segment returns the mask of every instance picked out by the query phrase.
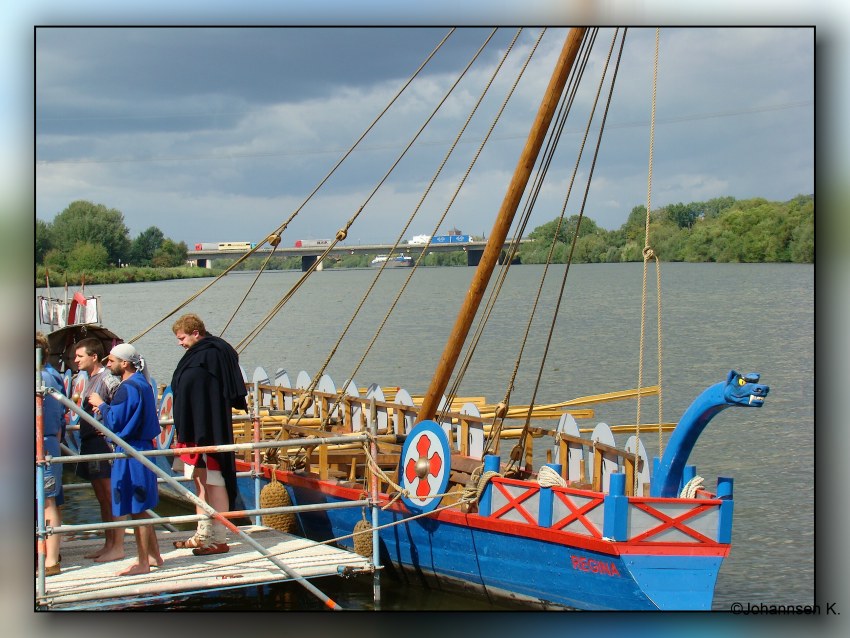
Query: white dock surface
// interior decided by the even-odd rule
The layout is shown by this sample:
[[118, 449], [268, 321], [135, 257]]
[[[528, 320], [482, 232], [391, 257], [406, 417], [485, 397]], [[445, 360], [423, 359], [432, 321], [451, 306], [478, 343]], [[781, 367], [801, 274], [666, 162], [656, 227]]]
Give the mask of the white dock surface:
[[[45, 600], [39, 600], [36, 581], [36, 603], [43, 609], [94, 609], [124, 602], [149, 600], [158, 603], [157, 595], [184, 592], [205, 592], [237, 586], [250, 586], [293, 579], [239, 536], [229, 533], [229, 553], [196, 557], [190, 549], [174, 549], [172, 541], [190, 538], [192, 531], [172, 533], [158, 530], [157, 536], [164, 565], [152, 568], [150, 574], [123, 576], [115, 575], [136, 562], [136, 544], [132, 534], [125, 537], [125, 559], [106, 563], [98, 563], [82, 557], [103, 545], [103, 539], [63, 541], [61, 548], [61, 574], [45, 578], [46, 590]], [[339, 574], [339, 567], [346, 567], [353, 572], [372, 571], [370, 560], [353, 552], [322, 544], [265, 527], [247, 526], [240, 528], [297, 574], [307, 579]]]

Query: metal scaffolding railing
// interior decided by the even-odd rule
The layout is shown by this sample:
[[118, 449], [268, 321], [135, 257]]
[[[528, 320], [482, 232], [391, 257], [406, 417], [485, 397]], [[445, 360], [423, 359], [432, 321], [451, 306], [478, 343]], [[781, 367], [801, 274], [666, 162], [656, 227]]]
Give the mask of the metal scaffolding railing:
[[[289, 577], [297, 582], [331, 609], [340, 610], [340, 606], [292, 568], [232, 523], [230, 519], [242, 518], [255, 516], [258, 523], [262, 515], [296, 513], [320, 510], [370, 507], [372, 511], [373, 529], [372, 569], [374, 577], [374, 593], [376, 609], [380, 600], [377, 507], [377, 486], [372, 484], [372, 499], [348, 503], [333, 503], [266, 508], [259, 507], [259, 494], [262, 481], [259, 453], [261, 449], [316, 446], [316, 438], [306, 438], [271, 441], [259, 441], [260, 419], [256, 414], [252, 416], [255, 432], [254, 441], [250, 443], [138, 451], [86, 412], [62, 392], [43, 384], [40, 375], [36, 375], [36, 482], [38, 556], [37, 597], [44, 600], [46, 594], [45, 569], [46, 538], [50, 535], [151, 525], [165, 525], [188, 523], [204, 519], [216, 520], [275, 565]], [[158, 484], [164, 484], [206, 513], [199, 514], [116, 521], [107, 523], [76, 524], [47, 527], [44, 515], [45, 495], [43, 485], [44, 468], [49, 465], [114, 459], [124, 457], [134, 458], [155, 473]], [[181, 484], [181, 478], [172, 476], [153, 462], [149, 457], [168, 456], [191, 453], [235, 452], [253, 450], [255, 467], [253, 472], [240, 474], [255, 477], [255, 508], [220, 513]], [[45, 453], [43, 446], [43, 398], [47, 395], [51, 396], [110, 440], [124, 449], [125, 453], [74, 455], [54, 457]], [[373, 452], [379, 440], [397, 441], [397, 434], [376, 435], [374, 426], [370, 433], [322, 438], [322, 444], [350, 443], [371, 443]], [[40, 369], [39, 352], [37, 349], [37, 369]]]

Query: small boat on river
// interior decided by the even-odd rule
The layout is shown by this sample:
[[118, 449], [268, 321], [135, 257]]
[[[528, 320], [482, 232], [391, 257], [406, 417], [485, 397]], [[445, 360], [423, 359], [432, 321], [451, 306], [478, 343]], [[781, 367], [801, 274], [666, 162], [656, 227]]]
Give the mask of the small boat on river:
[[402, 254], [393, 256], [392, 258], [385, 254], [380, 254], [370, 261], [370, 267], [381, 267], [383, 266], [391, 268], [408, 268], [413, 266], [414, 262], [411, 256]]

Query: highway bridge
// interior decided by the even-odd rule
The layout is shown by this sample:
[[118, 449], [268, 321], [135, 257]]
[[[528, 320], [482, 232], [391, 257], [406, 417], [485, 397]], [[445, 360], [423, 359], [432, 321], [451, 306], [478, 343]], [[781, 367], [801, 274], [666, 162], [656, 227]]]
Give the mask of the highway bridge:
[[[467, 265], [477, 267], [487, 241], [471, 241], [463, 243], [431, 244], [428, 248], [428, 253], [464, 251], [467, 255]], [[329, 252], [329, 256], [389, 254], [393, 246], [385, 244], [362, 244], [354, 245], [339, 243]], [[276, 256], [284, 257], [301, 256], [302, 271], [307, 271], [324, 251], [324, 246], [284, 247], [279, 246], [275, 252]], [[212, 260], [226, 258], [235, 259], [245, 252], [234, 250], [189, 250], [187, 259], [201, 267], [211, 268]], [[422, 250], [423, 244], [402, 244], [396, 249], [395, 254], [406, 254], [416, 258]], [[271, 250], [271, 246], [265, 245], [256, 251], [255, 255], [266, 256]], [[510, 242], [506, 240], [503, 251], [509, 247]], [[525, 243], [531, 240], [523, 239], [519, 243]]]

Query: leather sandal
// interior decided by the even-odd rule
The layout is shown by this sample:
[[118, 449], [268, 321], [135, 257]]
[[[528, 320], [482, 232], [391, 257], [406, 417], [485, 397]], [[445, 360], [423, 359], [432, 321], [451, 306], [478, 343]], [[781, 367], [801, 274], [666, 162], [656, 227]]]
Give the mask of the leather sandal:
[[46, 566], [44, 572], [46, 577], [49, 576], [57, 575], [61, 572], [61, 568], [59, 563], [50, 566]]
[[173, 541], [173, 546], [178, 549], [188, 549], [201, 548], [203, 545], [202, 541], [197, 535], [193, 535], [193, 536], [185, 540], [181, 540]]
[[227, 543], [213, 543], [213, 544], [193, 549], [193, 555], [199, 556], [228, 553], [229, 547]]

